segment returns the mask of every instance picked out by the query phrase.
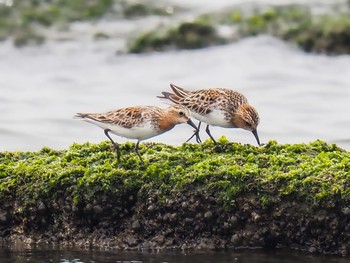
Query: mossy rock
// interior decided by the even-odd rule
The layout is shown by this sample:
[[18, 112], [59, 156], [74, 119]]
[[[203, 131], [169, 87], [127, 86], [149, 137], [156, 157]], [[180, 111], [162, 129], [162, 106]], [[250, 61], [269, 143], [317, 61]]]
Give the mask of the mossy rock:
[[109, 142], [76, 144], [65, 150], [45, 148], [38, 152], [0, 152], [0, 237], [10, 240], [30, 240], [36, 242], [84, 245], [113, 248], [188, 248], [267, 247], [290, 246], [305, 250], [345, 255], [350, 253], [347, 246], [349, 239], [347, 230], [350, 226], [350, 153], [333, 144], [317, 141], [307, 144], [279, 144], [272, 140], [263, 147], [231, 143], [223, 136], [215, 146], [210, 140], [200, 144], [184, 144], [180, 146], [172, 146], [156, 143], [143, 143], [139, 149], [146, 163], [141, 163], [134, 151], [134, 143], [121, 144], [122, 160], [118, 162]]
[[[134, 39], [129, 40], [128, 52], [133, 53], [140, 53], [154, 51], [162, 51], [178, 49], [194, 49], [229, 43], [245, 37], [266, 34], [272, 35], [297, 45], [307, 52], [314, 52], [330, 54], [350, 54], [349, 44], [350, 20], [347, 12], [343, 10], [334, 11], [323, 15], [312, 14], [310, 8], [302, 5], [285, 5], [283, 6], [256, 6], [249, 11], [237, 8], [230, 10], [225, 10], [219, 13], [202, 14], [193, 22], [182, 22], [171, 28], [158, 28], [142, 34]], [[13, 39], [16, 46], [40, 44], [45, 40], [45, 32], [44, 28], [49, 27], [59, 28], [63, 25], [68, 25], [75, 21], [88, 21], [100, 19], [106, 17], [110, 19], [131, 19], [153, 15], [170, 15], [181, 9], [177, 7], [169, 6], [150, 1], [104, 0], [92, 0], [88, 1], [76, 0], [56, 0], [42, 1], [32, 0], [30, 1], [14, 1], [12, 6], [0, 5], [0, 40]], [[221, 36], [216, 29], [223, 24], [232, 28], [233, 35]], [[96, 35], [94, 39], [103, 39], [103, 35]]]
[[95, 40], [103, 40], [111, 38], [109, 37], [111, 36], [104, 32], [96, 32], [93, 37]]
[[330, 54], [350, 54], [350, 18], [347, 16], [332, 17], [328, 16], [323, 16], [313, 19], [307, 26], [301, 25], [298, 27], [285, 33], [283, 37], [288, 40], [292, 41], [302, 48], [306, 51], [310, 52], [314, 52]]
[[45, 40], [44, 36], [37, 32], [36, 31], [32, 31], [28, 29], [28, 31], [20, 31], [15, 34], [13, 38], [13, 42], [16, 47], [21, 47], [31, 45], [39, 45], [45, 42]]
[[199, 22], [183, 22], [178, 27], [169, 29], [165, 32], [159, 32], [156, 30], [143, 34], [130, 42], [129, 47], [129, 53], [139, 53], [153, 51], [160, 51], [176, 49], [195, 49], [202, 48], [214, 45], [222, 44], [225, 42], [223, 38], [218, 35], [216, 29], [212, 25]]
[[[124, 157], [118, 163], [114, 152], [110, 152], [110, 145], [106, 142], [95, 145], [89, 143], [81, 145], [75, 144], [67, 150], [57, 151], [46, 147], [39, 152], [6, 152], [0, 153], [0, 176], [2, 180], [0, 186], [0, 195], [3, 201], [14, 196], [24, 201], [22, 205], [25, 210], [26, 203], [36, 203], [38, 198], [50, 199], [55, 198], [55, 191], [60, 188], [69, 189], [71, 197], [78, 202], [89, 202], [91, 198], [99, 198], [101, 193], [112, 196], [121, 194], [129, 191], [142, 195], [154, 188], [164, 191], [164, 195], [175, 188], [180, 189], [192, 185], [215, 196], [225, 207], [230, 208], [234, 199], [242, 193], [248, 191], [258, 191], [267, 197], [274, 196], [281, 198], [290, 195], [313, 202], [319, 202], [336, 198], [340, 202], [348, 202], [350, 198], [350, 189], [347, 185], [347, 180], [350, 175], [350, 153], [335, 146], [319, 141], [310, 144], [280, 145], [273, 141], [262, 147], [229, 143], [225, 138], [221, 138], [220, 143], [216, 146], [209, 142], [199, 145], [187, 144], [177, 147], [151, 143], [146, 143], [141, 146], [141, 151], [146, 162], [146, 166], [140, 163], [131, 143], [126, 143], [120, 147]], [[29, 198], [28, 194], [35, 194], [34, 198]]]
[[0, 40], [4, 40], [8, 38], [15, 38], [15, 45], [20, 46], [31, 44], [38, 44], [43, 43], [37, 38], [33, 37], [29, 41], [28, 35], [35, 31], [37, 36], [42, 35], [43, 39], [45, 33], [44, 28], [51, 27], [59, 28], [62, 24], [69, 25], [73, 22], [78, 21], [94, 21], [105, 17], [118, 19], [122, 18], [126, 19], [151, 15], [171, 15], [174, 8], [155, 2], [150, 1], [144, 2], [138, 2], [123, 0], [91, 0], [87, 1], [81, 0], [49, 0], [45, 1], [31, 0], [26, 1], [14, 1], [11, 7], [0, 4]]
[[145, 2], [139, 1], [141, 2], [133, 2], [131, 1], [127, 2], [127, 1], [122, 4], [123, 6], [123, 13], [124, 17], [129, 18], [139, 17], [143, 17], [152, 15], [167, 16], [171, 15], [174, 11], [174, 8], [167, 5], [157, 5], [153, 2], [149, 2], [149, 1]]
[[[129, 47], [129, 52], [134, 53], [139, 53], [153, 51], [162, 51], [176, 49], [193, 49], [200, 48], [232, 42], [245, 37], [266, 34], [274, 36], [295, 44], [308, 52], [314, 52], [330, 54], [345, 54], [350, 53], [349, 43], [350, 19], [346, 13], [336, 13], [321, 15], [313, 15], [310, 8], [302, 5], [286, 5], [280, 6], [261, 7], [254, 9], [250, 12], [246, 12], [236, 9], [219, 13], [213, 13], [200, 15], [194, 22], [187, 22], [181, 23], [176, 27], [166, 30], [158, 29], [142, 34], [130, 42]], [[220, 36], [217, 32], [216, 28], [222, 24], [233, 27], [232, 32], [236, 32], [231, 36]]]
[[304, 50], [308, 52], [313, 52], [331, 54], [346, 54], [350, 53], [350, 46], [348, 45], [350, 37], [350, 17], [346, 14], [340, 13], [325, 15], [312, 15], [310, 9], [306, 7], [298, 5], [288, 5], [279, 7], [271, 7], [264, 10], [257, 11], [247, 17], [242, 16], [239, 12], [233, 11], [231, 15], [232, 23], [237, 26], [239, 37], [243, 37], [264, 34], [272, 35], [296, 44]]
[[174, 32], [175, 36], [175, 43], [179, 48], [184, 49], [192, 49], [201, 48], [209, 46], [216, 44], [223, 44], [223, 39], [218, 36], [216, 31], [214, 27], [208, 24], [204, 24], [193, 22], [195, 23], [191, 23], [187, 22], [188, 23], [183, 23], [178, 27], [177, 32]]

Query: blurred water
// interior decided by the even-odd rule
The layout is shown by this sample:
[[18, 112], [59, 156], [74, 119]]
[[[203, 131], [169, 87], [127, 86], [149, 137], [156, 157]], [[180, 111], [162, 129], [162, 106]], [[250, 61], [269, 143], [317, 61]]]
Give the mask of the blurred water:
[[[83, 45], [74, 41], [57, 44], [49, 44], [41, 48], [31, 48], [17, 49], [6, 43], [0, 43], [0, 150], [37, 150], [44, 146], [64, 148], [75, 142], [98, 142], [106, 139], [102, 131], [97, 127], [71, 119], [75, 112], [99, 112], [131, 105], [155, 105], [166, 107], [164, 103], [155, 97], [163, 90], [169, 90], [169, 82], [191, 89], [210, 87], [228, 87], [243, 92], [260, 113], [261, 121], [259, 128], [260, 137], [263, 142], [273, 139], [283, 143], [292, 143], [307, 142], [319, 139], [338, 144], [350, 150], [350, 120], [348, 116], [350, 109], [350, 56], [341, 56], [333, 57], [322, 55], [307, 54], [272, 37], [263, 36], [244, 40], [230, 45], [192, 51], [184, 51], [138, 55], [114, 55], [114, 49], [105, 44], [104, 48], [99, 48], [99, 42]], [[184, 142], [193, 130], [187, 125], [182, 125], [167, 133], [150, 140], [176, 144]], [[212, 132], [215, 137], [226, 135], [230, 140], [245, 143], [255, 143], [252, 134], [242, 130], [213, 127]]]

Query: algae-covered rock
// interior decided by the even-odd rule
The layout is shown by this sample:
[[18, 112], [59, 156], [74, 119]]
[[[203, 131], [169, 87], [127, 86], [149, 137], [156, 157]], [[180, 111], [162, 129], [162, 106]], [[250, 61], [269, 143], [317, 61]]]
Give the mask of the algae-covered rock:
[[318, 15], [314, 15], [309, 8], [298, 5], [288, 5], [279, 7], [271, 7], [253, 14], [245, 18], [238, 21], [232, 21], [232, 23], [237, 24], [238, 30], [241, 37], [262, 34], [269, 34], [291, 42], [308, 52], [314, 52], [330, 54], [346, 54], [350, 53], [349, 37], [350, 27], [350, 16], [346, 13], [334, 13]]
[[219, 36], [216, 30], [212, 25], [204, 23], [198, 22], [185, 22], [174, 28], [169, 29], [164, 32], [158, 29], [142, 34], [133, 40], [129, 44], [129, 53], [140, 53], [152, 51], [161, 51], [175, 49], [195, 49], [202, 48], [214, 45], [222, 44], [225, 42], [223, 38]]
[[327, 16], [320, 17], [313, 19], [311, 23], [306, 27], [299, 27], [289, 31], [285, 34], [284, 38], [292, 41], [302, 48], [306, 51], [311, 52], [316, 52], [330, 54], [350, 54], [350, 17], [347, 15], [341, 15], [337, 17]]
[[63, 26], [68, 28], [71, 23], [78, 21], [94, 21], [107, 18], [110, 19], [132, 19], [136, 17], [141, 17], [154, 15], [163, 16], [168, 16], [173, 14], [175, 8], [171, 5], [160, 4], [153, 1], [143, 1], [113, 0], [91, 0], [87, 1], [77, 0], [52, 0], [40, 1], [36, 0], [20, 1], [9, 1], [9, 4], [0, 2], [0, 40], [14, 39], [14, 44], [19, 47], [31, 44], [41, 44], [45, 39], [47, 35], [47, 28], [61, 29]]
[[[152, 51], [164, 51], [176, 49], [194, 49], [229, 43], [245, 37], [267, 34], [283, 39], [296, 45], [308, 52], [316, 52], [330, 54], [350, 54], [349, 38], [350, 26], [349, 10], [344, 6], [333, 5], [321, 13], [314, 13], [308, 5], [288, 5], [270, 6], [258, 4], [251, 6], [247, 4], [237, 6], [216, 12], [201, 14], [193, 21], [181, 21], [174, 25], [165, 25], [171, 21], [163, 20], [164, 26], [157, 24], [155, 29], [145, 32], [141, 32], [135, 38], [127, 39], [129, 43], [127, 50], [131, 53], [140, 53]], [[53, 35], [52, 30], [57, 32], [64, 28], [68, 30], [71, 24], [77, 21], [93, 21], [105, 19], [112, 20], [129, 19], [140, 19], [150, 16], [168, 16], [176, 14], [181, 8], [173, 5], [150, 0], [146, 1], [111, 0], [91, 0], [87, 1], [75, 0], [49, 0], [45, 1], [29, 0], [27, 1], [8, 1], [12, 4], [0, 4], [0, 40], [12, 39], [16, 46], [37, 45], [44, 43], [46, 38]], [[111, 37], [103, 32], [90, 36], [97, 41]]]
[[41, 44], [45, 42], [45, 40], [44, 36], [39, 33], [35, 31], [31, 31], [29, 28], [27, 31], [21, 31], [21, 30], [14, 34], [13, 38], [13, 42], [16, 47], [21, 47], [31, 45], [37, 45]]
[[0, 38], [5, 39], [10, 38], [14, 39], [14, 44], [19, 47], [31, 44], [37, 45], [43, 43], [45, 39], [45, 32], [43, 28], [51, 27], [65, 23], [69, 23], [75, 21], [90, 20], [100, 18], [110, 10], [114, 0], [99, 0], [81, 1], [53, 0], [43, 1], [29, 0], [27, 1], [13, 1], [11, 6], [0, 3]]
[[[292, 43], [300, 47], [307, 52], [314, 52], [330, 54], [346, 54], [350, 53], [349, 37], [350, 27], [350, 18], [348, 12], [327, 12], [320, 14], [314, 14], [309, 6], [301, 5], [283, 5], [279, 6], [259, 6], [249, 11], [236, 8], [215, 13], [205, 14], [200, 15], [194, 22], [182, 22], [178, 25], [166, 31], [157, 28], [149, 32], [141, 34], [130, 42], [129, 48], [129, 52], [134, 53], [138, 53], [152, 51], [162, 51], [172, 49], [191, 49], [200, 48], [232, 42], [247, 37], [265, 34], [272, 35]], [[220, 35], [217, 30], [223, 25], [231, 29], [232, 34]]]
[[169, 5], [163, 4], [164, 5], [161, 4], [149, 1], [125, 1], [121, 3], [123, 12], [123, 15], [128, 18], [137, 17], [143, 17], [152, 15], [156, 15], [165, 16], [172, 15], [174, 11], [174, 7]]
[[119, 163], [108, 141], [97, 144], [75, 144], [65, 151], [45, 148], [38, 152], [0, 152], [0, 236], [10, 242], [31, 239], [32, 243], [45, 242], [65, 245], [94, 246], [123, 249], [130, 248], [180, 248], [275, 247], [287, 246], [310, 251], [348, 255], [350, 220], [348, 211], [350, 206], [350, 153], [333, 145], [318, 141], [308, 144], [280, 145], [273, 141], [262, 147], [232, 143], [221, 137], [218, 146], [209, 141], [202, 144], [185, 144], [176, 147], [162, 144], [148, 143], [142, 144], [140, 150], [145, 160], [145, 165], [141, 164], [130, 143], [121, 145], [122, 159]]

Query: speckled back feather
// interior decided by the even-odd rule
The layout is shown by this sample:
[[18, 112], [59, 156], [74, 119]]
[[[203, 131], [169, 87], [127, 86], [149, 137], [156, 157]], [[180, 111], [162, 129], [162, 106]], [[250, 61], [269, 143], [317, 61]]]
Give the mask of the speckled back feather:
[[153, 122], [157, 119], [161, 117], [164, 113], [160, 108], [152, 106], [138, 106], [134, 107], [131, 107], [114, 110], [104, 113], [77, 113], [77, 117], [85, 118], [89, 118], [96, 121], [116, 125], [121, 126], [125, 128], [130, 128], [134, 126], [137, 126], [147, 121]]
[[[235, 111], [239, 106], [243, 104], [248, 103], [247, 98], [242, 94], [236, 91], [228, 89], [222, 88], [204, 89], [193, 91], [188, 91], [173, 84], [169, 84], [174, 92], [174, 94], [166, 92], [163, 92], [164, 97], [169, 99], [175, 103], [180, 104], [188, 108], [189, 110], [201, 115], [205, 115], [209, 114], [212, 110], [214, 108], [231, 113]], [[229, 107], [226, 106], [229, 105]]]

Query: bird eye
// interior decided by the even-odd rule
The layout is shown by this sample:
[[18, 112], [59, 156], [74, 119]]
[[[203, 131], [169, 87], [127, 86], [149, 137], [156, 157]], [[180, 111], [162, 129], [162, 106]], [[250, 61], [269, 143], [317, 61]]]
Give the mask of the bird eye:
[[245, 121], [245, 124], [249, 127], [251, 127], [251, 124], [249, 122]]
[[181, 117], [185, 115], [184, 112], [180, 111], [179, 113], [179, 117], [180, 115]]

